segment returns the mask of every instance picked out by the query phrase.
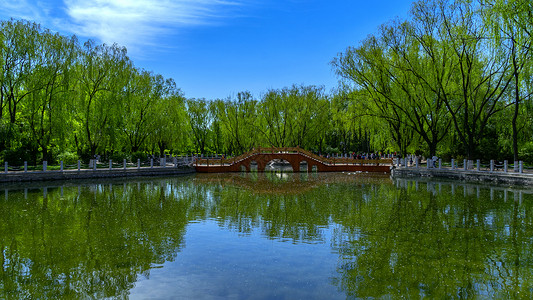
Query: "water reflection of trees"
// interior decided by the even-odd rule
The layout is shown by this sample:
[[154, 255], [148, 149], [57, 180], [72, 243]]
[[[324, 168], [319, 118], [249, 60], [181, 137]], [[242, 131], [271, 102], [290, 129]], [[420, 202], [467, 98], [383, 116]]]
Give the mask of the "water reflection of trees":
[[[435, 193], [430, 189], [421, 188], [416, 192], [417, 181], [398, 189], [382, 189], [380, 194], [375, 194], [376, 199], [389, 199], [385, 201], [375, 201], [374, 205], [363, 207], [358, 213], [348, 217], [353, 219], [352, 226], [346, 227], [338, 233], [333, 247], [340, 252], [338, 274], [333, 281], [350, 296], [365, 297], [380, 297], [384, 296], [417, 298], [424, 296], [435, 298], [470, 298], [480, 296], [495, 298], [514, 298], [531, 297], [532, 269], [530, 236], [532, 232], [531, 204], [521, 205], [519, 201], [504, 201], [506, 189], [492, 190], [483, 188], [475, 193], [466, 192], [473, 186], [463, 185], [465, 193], [452, 193], [452, 183], [441, 186], [441, 193]], [[365, 228], [359, 232], [353, 232], [353, 228]], [[427, 187], [427, 183], [418, 184]]]
[[[214, 185], [212, 197], [213, 201], [216, 205], [211, 210], [217, 217], [221, 226], [243, 233], [250, 233], [253, 229], [260, 230], [263, 235], [271, 239], [276, 239], [310, 243], [323, 242], [325, 238], [324, 229], [333, 221], [342, 223], [341, 219], [337, 220], [338, 216], [343, 216], [346, 209], [354, 205], [353, 199], [363, 199], [370, 189], [376, 188], [378, 183], [384, 184], [383, 180], [388, 178], [381, 176], [364, 176], [352, 174], [307, 174], [289, 173], [289, 177], [282, 180], [276, 179], [273, 175], [256, 173], [251, 175], [242, 174], [232, 175], [197, 176], [195, 179], [207, 185]], [[343, 197], [337, 198], [340, 194], [345, 196], [350, 189], [352, 195], [347, 198]], [[359, 189], [352, 189], [354, 183]]]
[[0, 247], [2, 251], [0, 258], [0, 298], [18, 297], [41, 298], [97, 297], [125, 297], [140, 274], [148, 276], [153, 267], [176, 258], [184, 243], [183, 237], [189, 221], [215, 219], [221, 227], [247, 235], [256, 230], [269, 239], [299, 243], [323, 243], [330, 240], [332, 250], [339, 255], [337, 271], [330, 280], [350, 297], [399, 297], [466, 298], [474, 297], [519, 298], [531, 296], [532, 270], [531, 240], [533, 225], [532, 204], [533, 196], [526, 190], [463, 184], [410, 181], [395, 182], [395, 187], [388, 178], [341, 174], [292, 174], [288, 177], [255, 174], [215, 175], [137, 182], [56, 187], [10, 191], [0, 201]]
[[126, 295], [140, 273], [148, 277], [151, 266], [173, 259], [181, 246], [186, 223], [186, 204], [165, 191], [165, 185], [97, 185], [73, 187], [63, 189], [31, 190], [21, 193], [11, 192], [8, 198], [0, 199], [0, 248], [2, 252], [0, 258], [1, 298], [89, 298], [122, 297]]

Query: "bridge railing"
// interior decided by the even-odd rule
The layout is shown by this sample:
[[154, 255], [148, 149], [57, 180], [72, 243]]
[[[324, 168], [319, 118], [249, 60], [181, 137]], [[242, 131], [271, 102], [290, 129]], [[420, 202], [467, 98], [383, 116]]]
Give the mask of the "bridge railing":
[[328, 165], [347, 164], [370, 165], [382, 165], [393, 164], [393, 159], [368, 159], [340, 158], [336, 157], [328, 158], [320, 156], [299, 147], [284, 147], [280, 148], [270, 147], [259, 147], [238, 156], [230, 158], [214, 158], [208, 159], [204, 158], [195, 160], [197, 165], [210, 165], [215, 166], [232, 165], [246, 159], [258, 154], [292, 153], [297, 153]]
[[250, 151], [242, 154], [238, 156], [229, 158], [222, 157], [218, 158], [197, 158], [196, 160], [196, 164], [199, 165], [231, 165], [239, 162], [245, 159], [258, 153], [259, 153], [259, 149], [254, 149]]
[[300, 153], [303, 149], [296, 147], [285, 147], [281, 148], [269, 147], [259, 147], [253, 149], [238, 156], [230, 158], [200, 158], [196, 159], [196, 164], [201, 165], [231, 165], [239, 162], [253, 156], [257, 154], [263, 154], [286, 153]]

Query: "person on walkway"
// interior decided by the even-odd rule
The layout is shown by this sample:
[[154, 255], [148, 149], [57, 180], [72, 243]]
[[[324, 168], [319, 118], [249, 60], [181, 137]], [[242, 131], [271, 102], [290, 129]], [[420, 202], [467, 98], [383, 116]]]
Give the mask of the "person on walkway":
[[432, 158], [432, 166], [430, 167], [436, 168], [436, 163], [438, 160], [438, 158], [435, 154]]

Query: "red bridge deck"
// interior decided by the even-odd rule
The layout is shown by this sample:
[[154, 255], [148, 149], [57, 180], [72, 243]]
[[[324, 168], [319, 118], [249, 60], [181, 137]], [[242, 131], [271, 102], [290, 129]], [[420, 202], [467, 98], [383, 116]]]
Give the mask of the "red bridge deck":
[[325, 158], [314, 154], [298, 147], [294, 148], [257, 148], [240, 156], [228, 159], [196, 159], [195, 167], [197, 172], [214, 173], [250, 171], [252, 162], [257, 163], [257, 172], [263, 172], [268, 163], [274, 160], [285, 160], [291, 165], [294, 172], [300, 172], [300, 163], [307, 162], [307, 171], [310, 172], [316, 167], [316, 171], [321, 172], [340, 172], [345, 171], [356, 172], [360, 171], [365, 172], [376, 172], [389, 173], [392, 165], [392, 159], [365, 160], [348, 158]]

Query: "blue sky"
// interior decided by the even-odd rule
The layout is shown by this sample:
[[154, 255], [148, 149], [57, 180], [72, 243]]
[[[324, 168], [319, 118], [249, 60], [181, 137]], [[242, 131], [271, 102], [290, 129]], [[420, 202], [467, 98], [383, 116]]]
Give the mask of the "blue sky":
[[369, 34], [376, 33], [378, 26], [397, 17], [407, 18], [412, 0], [376, 0], [372, 1], [346, 0], [273, 0], [269, 1], [249, 0], [0, 0], [0, 19], [14, 18], [34, 21], [65, 35], [76, 34], [81, 42], [89, 39], [110, 44], [115, 43], [127, 47], [129, 56], [137, 66], [174, 79], [187, 98], [224, 99], [241, 91], [250, 91], [256, 98], [271, 88], [278, 89], [296, 84], [322, 85], [329, 91], [337, 86], [337, 79], [328, 62], [349, 46], [356, 46]]

